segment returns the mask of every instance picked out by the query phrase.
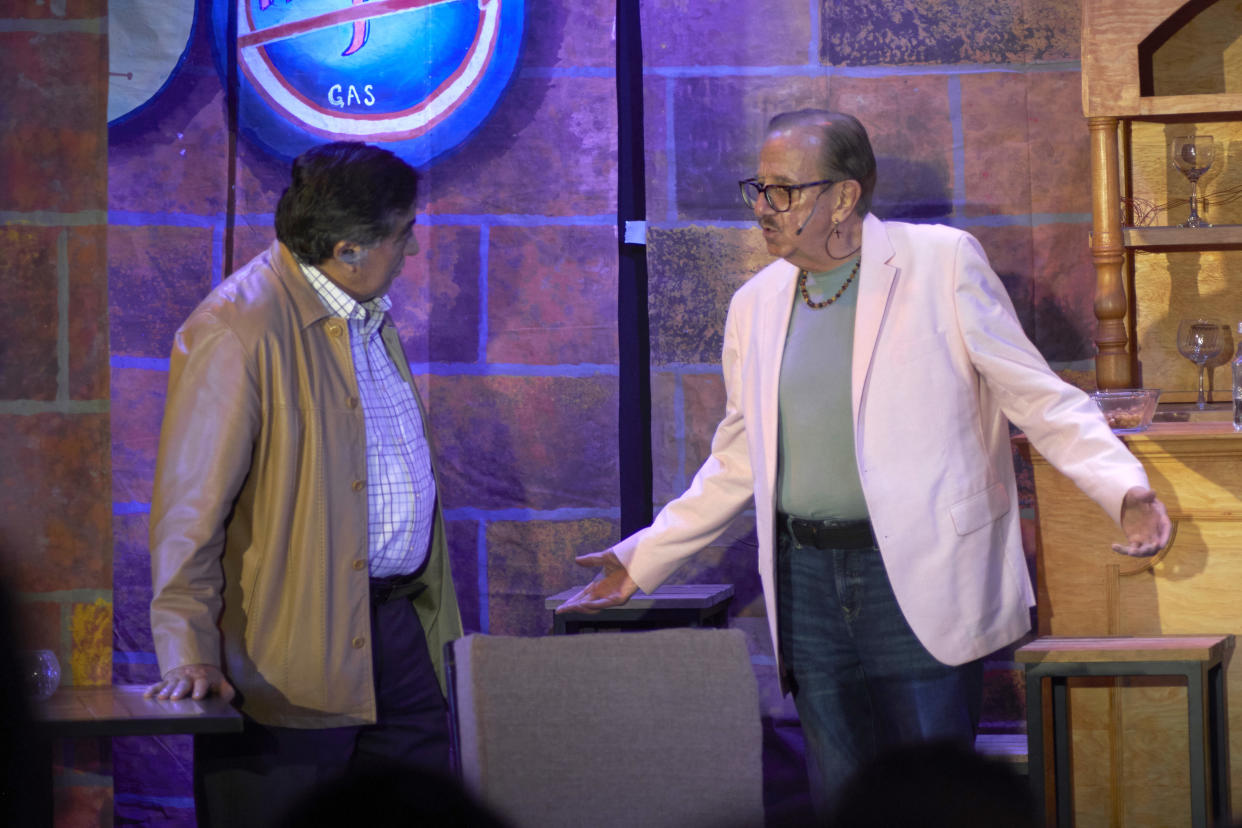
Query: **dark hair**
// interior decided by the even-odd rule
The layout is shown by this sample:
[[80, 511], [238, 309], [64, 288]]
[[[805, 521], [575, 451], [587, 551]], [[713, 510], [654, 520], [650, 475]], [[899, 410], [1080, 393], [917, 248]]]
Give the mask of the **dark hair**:
[[366, 247], [392, 234], [398, 215], [411, 207], [416, 196], [417, 175], [412, 167], [388, 150], [357, 142], [336, 142], [313, 147], [293, 161], [291, 185], [282, 193], [276, 209], [275, 226], [277, 238], [299, 258], [310, 264], [319, 264], [332, 256], [334, 245], [344, 240]]
[[860, 184], [861, 192], [856, 208], [858, 215], [864, 215], [869, 211], [876, 180], [876, 162], [867, 132], [861, 123], [851, 115], [816, 109], [804, 109], [775, 115], [768, 124], [768, 132], [795, 127], [820, 130], [824, 139], [821, 165], [824, 175], [835, 180], [852, 179]]

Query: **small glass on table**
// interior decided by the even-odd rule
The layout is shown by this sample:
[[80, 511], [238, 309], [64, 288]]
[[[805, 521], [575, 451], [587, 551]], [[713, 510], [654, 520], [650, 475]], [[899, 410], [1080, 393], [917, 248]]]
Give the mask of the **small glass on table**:
[[1198, 410], [1204, 410], [1206, 406], [1205, 391], [1207, 369], [1206, 364], [1221, 353], [1222, 346], [1222, 325], [1218, 320], [1203, 318], [1183, 319], [1179, 325], [1177, 342], [1179, 353], [1194, 363], [1199, 369], [1197, 404]]

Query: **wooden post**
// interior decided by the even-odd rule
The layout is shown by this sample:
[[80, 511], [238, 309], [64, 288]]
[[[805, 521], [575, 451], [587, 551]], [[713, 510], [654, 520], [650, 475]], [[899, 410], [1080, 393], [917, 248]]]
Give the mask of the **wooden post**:
[[1121, 206], [1117, 138], [1119, 119], [1112, 117], [1088, 117], [1093, 203], [1093, 225], [1091, 247], [1097, 278], [1094, 309], [1098, 324], [1096, 338], [1098, 349], [1096, 360], [1096, 380], [1099, 389], [1127, 388], [1132, 386], [1130, 355], [1127, 350], [1126, 312], [1127, 304], [1123, 278], [1124, 246], [1121, 224]]

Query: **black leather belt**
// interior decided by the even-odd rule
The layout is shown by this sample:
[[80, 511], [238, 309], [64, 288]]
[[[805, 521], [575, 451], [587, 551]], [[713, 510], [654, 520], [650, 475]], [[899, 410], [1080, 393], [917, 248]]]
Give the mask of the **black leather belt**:
[[780, 529], [788, 534], [801, 546], [819, 549], [853, 549], [874, 548], [878, 546], [870, 521], [866, 519], [849, 521], [827, 520], [810, 520], [779, 513], [777, 515]]
[[404, 575], [381, 578], [371, 578], [370, 583], [370, 596], [372, 605], [377, 606], [399, 598], [412, 598], [420, 593], [426, 588], [426, 584], [420, 581], [417, 575]]

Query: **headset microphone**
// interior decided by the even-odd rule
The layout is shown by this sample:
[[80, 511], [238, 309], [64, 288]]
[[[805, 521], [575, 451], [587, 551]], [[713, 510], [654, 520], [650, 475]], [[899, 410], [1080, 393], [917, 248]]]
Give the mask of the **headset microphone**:
[[811, 212], [798, 229], [795, 234], [796, 236], [800, 236], [805, 228], [813, 217], [818, 206], [818, 199], [816, 199]]

